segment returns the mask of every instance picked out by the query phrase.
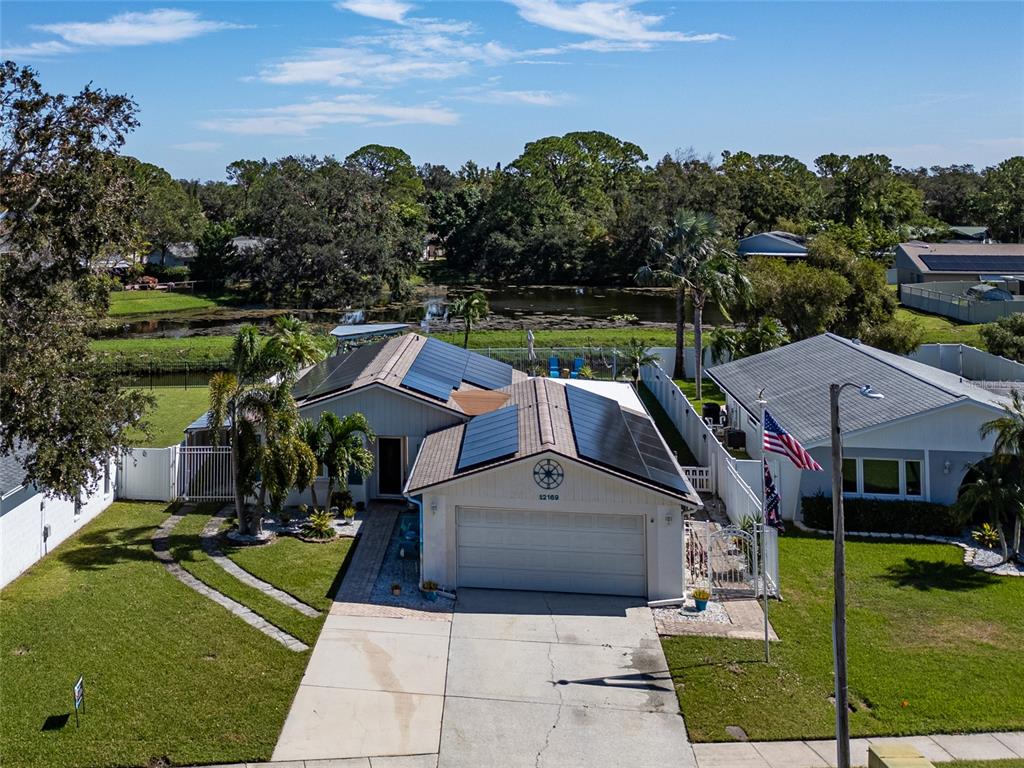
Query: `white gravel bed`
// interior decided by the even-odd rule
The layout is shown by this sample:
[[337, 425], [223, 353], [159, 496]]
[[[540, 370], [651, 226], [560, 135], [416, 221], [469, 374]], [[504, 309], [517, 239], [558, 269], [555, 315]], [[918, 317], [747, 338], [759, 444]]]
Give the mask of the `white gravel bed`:
[[[430, 601], [423, 597], [419, 589], [419, 538], [403, 539], [401, 533], [403, 516], [399, 515], [370, 597], [370, 601], [375, 604], [415, 609], [423, 611], [448, 612], [452, 610], [453, 600], [439, 594], [436, 600]], [[396, 583], [401, 584], [401, 595], [392, 595], [391, 586]], [[406, 558], [400, 558], [398, 554], [403, 547], [406, 552]]]
[[666, 621], [687, 621], [696, 623], [719, 624], [730, 624], [731, 621], [727, 612], [722, 603], [709, 601], [705, 611], [697, 611], [694, 601], [689, 597], [682, 606], [662, 607], [652, 609], [656, 618]]

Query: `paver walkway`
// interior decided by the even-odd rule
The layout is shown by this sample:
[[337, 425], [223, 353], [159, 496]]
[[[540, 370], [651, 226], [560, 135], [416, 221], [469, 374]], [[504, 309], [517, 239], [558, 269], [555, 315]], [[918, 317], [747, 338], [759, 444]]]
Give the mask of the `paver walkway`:
[[306, 644], [272, 624], [246, 606], [213, 589], [181, 567], [174, 559], [170, 551], [169, 542], [171, 533], [184, 516], [185, 511], [194, 508], [184, 506], [181, 511], [168, 517], [157, 529], [152, 536], [151, 543], [154, 553], [171, 575], [190, 588], [225, 608], [251, 626], [293, 651], [302, 652], [309, 648]]
[[[743, 742], [712, 744], [697, 744], [693, 746], [698, 768], [830, 768], [836, 766], [836, 744], [833, 740], [809, 741], [764, 742]], [[936, 764], [962, 760], [996, 760], [1024, 758], [1024, 732], [955, 735], [861, 738], [851, 740], [851, 759], [854, 766], [866, 766], [869, 744], [902, 743], [913, 745], [925, 758]]]
[[243, 583], [262, 592], [271, 598], [309, 617], [319, 616], [319, 611], [298, 600], [291, 595], [258, 578], [242, 568], [224, 554], [217, 545], [217, 536], [223, 521], [233, 513], [230, 506], [224, 506], [206, 523], [200, 537], [203, 550], [211, 560], [229, 574]]
[[359, 543], [346, 572], [345, 577], [335, 599], [341, 602], [367, 602], [370, 598], [377, 576], [401, 507], [397, 505], [374, 505], [374, 509], [363, 523]]

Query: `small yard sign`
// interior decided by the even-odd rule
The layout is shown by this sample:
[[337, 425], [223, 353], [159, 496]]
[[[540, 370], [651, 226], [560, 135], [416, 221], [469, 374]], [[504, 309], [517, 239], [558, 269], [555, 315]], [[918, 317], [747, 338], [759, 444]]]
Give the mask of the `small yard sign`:
[[79, 710], [84, 708], [84, 676], [80, 676], [73, 687], [74, 703], [76, 718], [76, 727], [80, 726], [79, 715]]

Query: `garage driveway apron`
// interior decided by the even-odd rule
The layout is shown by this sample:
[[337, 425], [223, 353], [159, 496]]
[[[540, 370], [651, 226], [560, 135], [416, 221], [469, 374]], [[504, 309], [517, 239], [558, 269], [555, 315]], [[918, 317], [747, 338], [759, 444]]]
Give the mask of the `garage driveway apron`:
[[641, 599], [604, 596], [461, 589], [453, 616], [438, 768], [497, 766], [512, 768], [633, 766], [695, 766], [672, 683], [650, 611]]

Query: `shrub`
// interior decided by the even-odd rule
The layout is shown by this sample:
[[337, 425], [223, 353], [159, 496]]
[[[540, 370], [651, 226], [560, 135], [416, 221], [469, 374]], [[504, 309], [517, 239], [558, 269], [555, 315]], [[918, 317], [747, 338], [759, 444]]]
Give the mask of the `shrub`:
[[983, 523], [980, 527], [972, 532], [972, 538], [981, 545], [987, 548], [991, 549], [1000, 544], [999, 532], [995, 527], [988, 523]]
[[156, 278], [161, 282], [180, 282], [189, 280], [190, 274], [190, 269], [186, 266], [166, 266], [158, 264], [147, 264], [145, 268], [145, 274]]
[[697, 588], [692, 591], [691, 595], [694, 600], [710, 600], [711, 594], [709, 590], [705, 588]]
[[[965, 515], [955, 507], [927, 502], [862, 498], [843, 499], [846, 531], [865, 532], [959, 535], [967, 520]], [[802, 498], [802, 514], [804, 523], [810, 527], [822, 530], [832, 530], [832, 500], [830, 496], [818, 495]]]
[[311, 513], [307, 522], [303, 528], [303, 535], [312, 539], [319, 539], [324, 540], [334, 538], [335, 532], [332, 523], [333, 519], [332, 515], [328, 512], [322, 510]]

